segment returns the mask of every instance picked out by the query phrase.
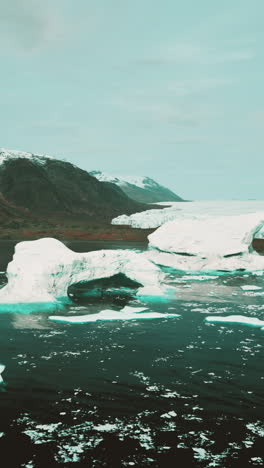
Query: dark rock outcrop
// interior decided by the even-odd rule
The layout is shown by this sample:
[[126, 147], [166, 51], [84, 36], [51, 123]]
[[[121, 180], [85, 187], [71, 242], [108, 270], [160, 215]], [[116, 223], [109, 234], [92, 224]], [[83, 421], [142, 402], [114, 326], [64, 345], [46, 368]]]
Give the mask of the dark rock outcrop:
[[36, 216], [59, 217], [88, 219], [92, 221], [97, 220], [109, 221], [114, 217], [123, 213], [128, 214], [149, 208], [131, 199], [116, 185], [106, 182], [100, 182], [85, 171], [68, 162], [50, 158], [42, 158], [41, 162], [37, 158], [10, 157], [2, 162], [0, 166], [0, 191], [6, 202], [16, 206], [18, 210], [27, 210], [27, 213]]

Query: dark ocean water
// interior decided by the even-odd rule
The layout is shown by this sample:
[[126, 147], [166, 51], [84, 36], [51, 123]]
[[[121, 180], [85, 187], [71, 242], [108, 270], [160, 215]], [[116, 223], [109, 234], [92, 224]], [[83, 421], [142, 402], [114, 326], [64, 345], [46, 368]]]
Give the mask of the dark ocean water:
[[[263, 405], [264, 363], [263, 343], [264, 331], [244, 325], [206, 322], [205, 317], [216, 314], [227, 315], [244, 315], [264, 319], [263, 295], [258, 292], [244, 292], [240, 287], [249, 284], [263, 287], [263, 278], [252, 275], [224, 275], [211, 279], [199, 277], [193, 278], [170, 272], [166, 281], [175, 288], [175, 295], [167, 302], [155, 302], [148, 305], [152, 311], [176, 313], [181, 317], [152, 320], [115, 321], [80, 324], [55, 323], [48, 320], [49, 314], [36, 311], [30, 315], [1, 313], [0, 362], [7, 366], [3, 374], [4, 382], [0, 387], [0, 442], [2, 458], [7, 457], [5, 467], [20, 466], [36, 467], [60, 466], [115, 467], [208, 467], [212, 466], [231, 467], [264, 466], [264, 409]], [[79, 300], [76, 296], [74, 304], [68, 305], [63, 314], [85, 314], [111, 308], [120, 309], [120, 297]], [[99, 248], [131, 247], [132, 244], [100, 243]], [[5, 244], [5, 256], [13, 250], [11, 244]], [[143, 305], [136, 299], [130, 298], [129, 305]], [[95, 242], [90, 249], [82, 244], [86, 251], [95, 249]]]

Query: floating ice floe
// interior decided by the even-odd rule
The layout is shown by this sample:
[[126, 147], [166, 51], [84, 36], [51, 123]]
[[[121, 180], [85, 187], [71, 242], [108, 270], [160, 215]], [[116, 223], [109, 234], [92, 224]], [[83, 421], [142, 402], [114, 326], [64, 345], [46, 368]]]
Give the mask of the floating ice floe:
[[243, 324], [255, 327], [260, 327], [262, 331], [264, 326], [264, 321], [254, 317], [243, 316], [239, 315], [232, 315], [230, 316], [224, 316], [226, 317], [220, 316], [209, 316], [205, 318], [205, 321], [213, 323], [218, 323], [216, 322], [225, 323], [234, 323]]
[[161, 284], [165, 276], [159, 267], [136, 252], [125, 250], [103, 250], [86, 253], [76, 253], [67, 248], [62, 242], [51, 238], [44, 238], [39, 240], [22, 242], [16, 245], [13, 260], [9, 264], [7, 270], [8, 284], [0, 290], [0, 304], [12, 304], [43, 303], [48, 304], [67, 297], [67, 292], [70, 285], [113, 276], [121, 273], [133, 281], [141, 285], [136, 294], [140, 296], [159, 295], [165, 294]]
[[177, 413], [176, 412], [172, 410], [173, 411], [170, 411], [167, 413], [162, 414], [160, 417], [162, 418], [169, 419], [173, 418], [177, 416]]
[[264, 269], [264, 257], [256, 253], [251, 246], [253, 239], [262, 228], [264, 224], [264, 212], [232, 216], [204, 216], [195, 219], [185, 218], [175, 220], [164, 224], [149, 236], [149, 250], [142, 255], [159, 265], [163, 265], [185, 271], [214, 271], [221, 270], [226, 271], [243, 270], [247, 270], [251, 271]]
[[4, 371], [6, 366], [2, 364], [0, 364], [0, 385], [3, 381], [2, 374]]
[[179, 317], [179, 314], [165, 314], [154, 312], [144, 312], [148, 308], [137, 308], [126, 306], [122, 310], [118, 311], [112, 310], [104, 310], [98, 313], [78, 316], [50, 316], [49, 319], [50, 320], [58, 322], [75, 323], [88, 323], [100, 321], [121, 320], [133, 320], [171, 318]]
[[252, 285], [243, 285], [245, 286], [241, 286], [241, 289], [245, 291], [251, 291], [260, 290], [263, 288], [258, 286]]

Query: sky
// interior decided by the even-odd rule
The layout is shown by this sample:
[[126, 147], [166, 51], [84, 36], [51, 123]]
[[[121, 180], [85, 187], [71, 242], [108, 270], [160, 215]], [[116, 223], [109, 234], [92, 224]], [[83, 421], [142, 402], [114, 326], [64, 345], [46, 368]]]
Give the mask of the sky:
[[264, 0], [201, 0], [44, 0], [0, 0], [0, 108], [0, 147], [51, 155], [65, 159], [87, 170], [101, 170], [114, 175], [148, 175], [187, 199], [264, 199], [263, 181], [264, 163], [264, 30], [263, 26]]

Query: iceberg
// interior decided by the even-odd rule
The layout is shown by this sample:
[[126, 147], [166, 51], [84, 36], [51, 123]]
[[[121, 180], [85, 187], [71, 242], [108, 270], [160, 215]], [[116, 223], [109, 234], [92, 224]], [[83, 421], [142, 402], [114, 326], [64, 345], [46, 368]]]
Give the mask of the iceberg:
[[149, 260], [158, 264], [186, 271], [212, 271], [221, 270], [225, 271], [244, 270], [264, 270], [264, 257], [256, 253], [251, 246], [253, 239], [264, 226], [264, 212], [231, 216], [203, 216], [199, 218], [181, 218], [164, 224], [148, 237], [149, 241], [149, 250], [143, 255]]
[[81, 324], [86, 323], [90, 323], [99, 321], [122, 320], [138, 320], [170, 318], [180, 317], [178, 314], [174, 314], [153, 312], [143, 312], [147, 310], [146, 306], [142, 308], [137, 308], [126, 306], [122, 310], [118, 311], [114, 310], [104, 310], [98, 313], [84, 315], [78, 316], [50, 316], [49, 320], [60, 322]]
[[257, 233], [255, 237], [257, 239], [264, 239], [264, 225]]
[[209, 316], [205, 318], [205, 321], [213, 323], [221, 322], [222, 323], [234, 323], [243, 324], [255, 327], [264, 327], [264, 321], [254, 317], [243, 316], [239, 315], [233, 315], [229, 316], [224, 316], [226, 317], [220, 316]]
[[164, 290], [161, 285], [165, 275], [155, 264], [134, 251], [122, 250], [103, 250], [85, 253], [74, 253], [61, 242], [52, 238], [45, 238], [37, 240], [21, 242], [16, 245], [13, 260], [8, 265], [7, 272], [8, 284], [0, 290], [0, 304], [38, 304], [43, 303], [47, 304], [68, 298], [68, 288], [74, 284], [112, 276], [122, 273], [127, 277], [141, 285], [136, 294], [140, 296], [149, 295], [151, 290], [152, 295], [164, 295]]
[[241, 289], [245, 291], [251, 291], [260, 290], [263, 288], [258, 286], [252, 285], [243, 285], [245, 286], [241, 286]]
[[0, 364], [0, 383], [4, 382], [3, 381], [2, 374], [5, 369], [6, 366], [2, 364]]

